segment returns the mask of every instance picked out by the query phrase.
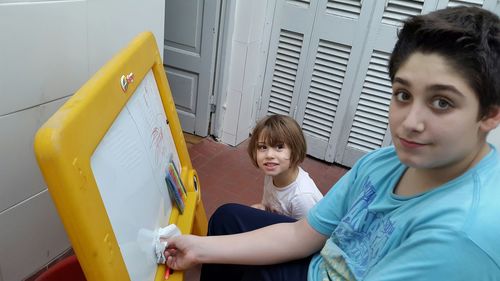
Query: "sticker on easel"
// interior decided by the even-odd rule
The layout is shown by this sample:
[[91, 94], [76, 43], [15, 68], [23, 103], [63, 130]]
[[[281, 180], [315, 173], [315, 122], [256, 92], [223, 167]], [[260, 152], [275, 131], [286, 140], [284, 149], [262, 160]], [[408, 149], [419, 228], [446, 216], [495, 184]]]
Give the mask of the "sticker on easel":
[[121, 87], [123, 92], [126, 92], [128, 88], [128, 85], [134, 81], [134, 75], [132, 72], [127, 75], [122, 75], [120, 81]]

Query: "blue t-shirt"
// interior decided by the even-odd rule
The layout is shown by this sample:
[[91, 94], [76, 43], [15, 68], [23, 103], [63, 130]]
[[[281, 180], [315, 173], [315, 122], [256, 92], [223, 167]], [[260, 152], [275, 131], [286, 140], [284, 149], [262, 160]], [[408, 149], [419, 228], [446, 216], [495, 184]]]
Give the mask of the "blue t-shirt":
[[328, 194], [310, 210], [307, 217], [309, 224], [317, 231], [329, 237], [320, 253], [314, 256], [309, 267], [308, 280], [413, 280], [500, 280], [500, 205], [500, 163], [499, 156], [495, 148], [475, 166], [462, 175], [439, 187], [414, 196], [399, 196], [394, 194], [393, 190], [406, 168], [399, 160], [393, 146], [373, 152], [360, 159], [348, 173], [338, 181]]

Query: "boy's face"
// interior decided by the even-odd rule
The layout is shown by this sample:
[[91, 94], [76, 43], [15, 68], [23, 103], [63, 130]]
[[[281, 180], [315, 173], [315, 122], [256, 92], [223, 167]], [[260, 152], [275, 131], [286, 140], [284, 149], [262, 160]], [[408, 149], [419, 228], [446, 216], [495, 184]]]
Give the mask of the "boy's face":
[[453, 171], [467, 167], [467, 163], [473, 161], [485, 143], [486, 132], [482, 125], [483, 120], [478, 120], [479, 112], [479, 102], [474, 92], [460, 75], [450, 67], [442, 56], [435, 54], [423, 54], [418, 52], [411, 55], [395, 74], [389, 117], [389, 123], [393, 141], [399, 158], [407, 166], [420, 169], [434, 169], [449, 168]]

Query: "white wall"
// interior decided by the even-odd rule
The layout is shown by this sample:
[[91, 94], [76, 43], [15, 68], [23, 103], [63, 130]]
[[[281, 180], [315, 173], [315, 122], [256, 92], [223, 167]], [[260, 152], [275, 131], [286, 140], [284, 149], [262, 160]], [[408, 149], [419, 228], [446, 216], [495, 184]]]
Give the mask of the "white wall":
[[227, 15], [227, 25], [231, 28], [226, 35], [228, 39], [226, 47], [226, 53], [221, 55], [229, 57], [225, 62], [224, 74], [220, 95], [222, 109], [220, 121], [222, 125], [220, 131], [215, 133], [223, 143], [236, 145], [248, 138], [250, 130], [253, 126], [264, 75], [267, 52], [275, 0], [237, 0], [229, 4], [229, 11]]
[[141, 31], [152, 30], [161, 49], [163, 45], [164, 13], [164, 0], [93, 0], [35, 1], [1, 0], [0, 6], [0, 196], [0, 281], [22, 280], [36, 272], [71, 246], [70, 245], [40, 173], [33, 154], [33, 138], [36, 131], [50, 115], [96, 71], [119, 50]]

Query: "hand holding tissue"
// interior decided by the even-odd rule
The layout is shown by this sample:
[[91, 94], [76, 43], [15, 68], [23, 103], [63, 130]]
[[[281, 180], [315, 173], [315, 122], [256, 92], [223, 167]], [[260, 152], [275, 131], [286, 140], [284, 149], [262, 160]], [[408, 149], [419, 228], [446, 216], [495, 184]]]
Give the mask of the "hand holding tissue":
[[159, 229], [155, 240], [155, 249], [156, 259], [158, 264], [163, 264], [166, 262], [166, 258], [164, 253], [168, 244], [166, 240], [171, 237], [181, 235], [181, 233], [178, 227], [174, 224], [171, 224], [167, 226]]

